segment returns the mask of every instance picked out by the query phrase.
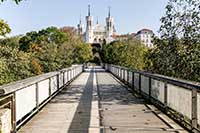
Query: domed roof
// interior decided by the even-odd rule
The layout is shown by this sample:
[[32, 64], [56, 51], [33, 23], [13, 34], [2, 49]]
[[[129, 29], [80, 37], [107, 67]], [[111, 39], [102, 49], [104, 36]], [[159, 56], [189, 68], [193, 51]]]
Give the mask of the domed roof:
[[105, 26], [98, 24], [94, 26], [94, 32], [105, 32], [106, 29]]

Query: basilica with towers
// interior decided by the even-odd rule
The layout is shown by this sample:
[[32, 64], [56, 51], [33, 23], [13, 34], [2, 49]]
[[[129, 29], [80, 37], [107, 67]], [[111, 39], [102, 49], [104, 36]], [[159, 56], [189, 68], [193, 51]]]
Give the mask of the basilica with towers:
[[90, 4], [88, 7], [88, 15], [86, 17], [86, 28], [84, 32], [83, 29], [83, 25], [81, 21], [80, 19], [80, 21], [77, 28], [78, 30], [78, 35], [82, 37], [85, 42], [88, 43], [92, 44], [97, 43], [101, 44], [102, 43], [105, 41], [108, 43], [114, 41], [114, 40], [113, 36], [116, 31], [115, 32], [114, 22], [114, 18], [111, 16], [110, 9], [109, 7], [108, 15], [105, 20], [106, 25], [102, 25], [98, 23], [98, 19], [96, 24], [94, 24], [94, 20], [92, 14], [91, 16]]

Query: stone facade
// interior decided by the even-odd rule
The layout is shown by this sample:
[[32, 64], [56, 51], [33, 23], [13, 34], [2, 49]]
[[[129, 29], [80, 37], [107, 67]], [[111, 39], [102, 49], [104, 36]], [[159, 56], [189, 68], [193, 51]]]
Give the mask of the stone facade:
[[114, 18], [112, 17], [110, 13], [110, 8], [108, 15], [105, 20], [106, 21], [106, 25], [105, 26], [98, 23], [98, 19], [96, 24], [93, 23], [93, 17], [90, 12], [90, 5], [88, 8], [88, 15], [86, 17], [86, 29], [84, 33], [83, 30], [83, 26], [81, 20], [80, 21], [77, 28], [78, 28], [78, 35], [82, 37], [84, 41], [91, 44], [96, 43], [103, 43], [104, 39], [107, 43], [114, 41], [113, 37], [112, 37], [115, 32], [114, 22]]

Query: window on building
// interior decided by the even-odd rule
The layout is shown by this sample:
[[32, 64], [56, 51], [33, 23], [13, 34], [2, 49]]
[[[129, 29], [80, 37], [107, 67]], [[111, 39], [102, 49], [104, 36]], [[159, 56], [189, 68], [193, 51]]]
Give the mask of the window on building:
[[151, 43], [151, 40], [149, 39], [148, 43]]

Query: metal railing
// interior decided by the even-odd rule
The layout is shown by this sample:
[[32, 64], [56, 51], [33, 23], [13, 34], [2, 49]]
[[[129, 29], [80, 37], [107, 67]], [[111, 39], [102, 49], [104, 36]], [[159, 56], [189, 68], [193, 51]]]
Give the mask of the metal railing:
[[168, 77], [160, 75], [147, 73], [145, 72], [134, 70], [129, 69], [124, 67], [116, 66], [117, 65], [104, 64], [105, 69], [110, 72], [119, 79], [123, 82], [129, 86], [136, 92], [140, 94], [148, 101], [156, 105], [163, 111], [170, 116], [175, 120], [188, 129], [193, 132], [200, 132], [200, 127], [199, 129], [200, 121], [200, 84], [195, 83]]
[[11, 113], [12, 131], [10, 132], [16, 132], [16, 130], [36, 113], [48, 102], [66, 86], [80, 74], [83, 72], [83, 65], [77, 65], [79, 66], [74, 66], [69, 68], [60, 70], [61, 71], [52, 72], [37, 76], [26, 79], [12, 83], [6, 85], [0, 86], [0, 109], [5, 108], [9, 108], [11, 109]]

